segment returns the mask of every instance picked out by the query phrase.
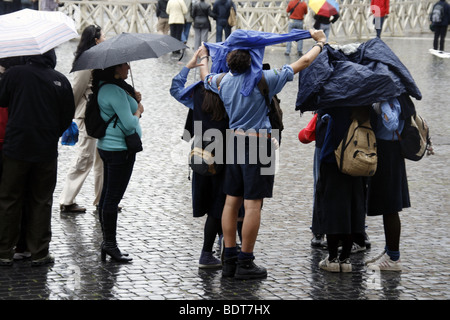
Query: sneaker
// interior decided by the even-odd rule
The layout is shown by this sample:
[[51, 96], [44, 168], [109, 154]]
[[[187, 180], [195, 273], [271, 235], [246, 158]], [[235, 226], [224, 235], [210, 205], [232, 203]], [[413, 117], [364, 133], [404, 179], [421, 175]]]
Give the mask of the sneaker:
[[50, 254], [46, 254], [48, 255], [44, 257], [39, 259], [33, 260], [31, 261], [31, 265], [34, 266], [39, 266], [47, 264], [51, 264], [54, 263], [54, 257]]
[[233, 277], [235, 274], [237, 266], [237, 256], [230, 258], [225, 258], [222, 265], [222, 277]]
[[371, 247], [371, 243], [368, 235], [365, 231], [364, 236], [365, 234], [365, 245], [367, 249], [370, 249]]
[[339, 260], [336, 258], [331, 261], [329, 261], [329, 257], [328, 255], [325, 259], [319, 262], [319, 268], [320, 268], [327, 271], [334, 272], [340, 272], [340, 267]]
[[210, 252], [202, 251], [199, 261], [199, 268], [203, 269], [220, 268], [222, 267], [222, 265], [221, 261], [213, 256], [213, 252]]
[[265, 278], [267, 275], [267, 271], [264, 267], [260, 267], [256, 265], [253, 261], [253, 259], [247, 259], [245, 260], [238, 260], [237, 262], [237, 266], [235, 276], [236, 279], [246, 280], [250, 279], [254, 279]]
[[31, 257], [31, 253], [27, 251], [23, 251], [25, 252], [16, 252], [13, 257], [14, 260], [21, 260], [26, 259]]
[[12, 266], [13, 262], [13, 259], [0, 258], [0, 266]]
[[314, 247], [321, 247], [324, 240], [324, 235], [320, 234], [314, 234], [312, 239], [311, 240], [311, 246]]
[[68, 205], [60, 205], [60, 208], [61, 212], [68, 213], [82, 213], [86, 212], [86, 208], [82, 207], [75, 203], [74, 204]]
[[343, 261], [339, 261], [340, 271], [341, 272], [345, 273], [348, 272], [352, 272], [352, 266], [349, 258], [348, 258]]
[[283, 54], [286, 56], [290, 56], [290, 53], [286, 52]]
[[366, 266], [367, 265], [373, 263], [381, 258], [386, 252], [386, 250], [383, 250], [381, 253], [374, 257], [370, 259], [365, 261]]
[[351, 253], [353, 254], [359, 252], [365, 251], [367, 249], [365, 245], [363, 246], [361, 246], [354, 242], [351, 249]]
[[393, 261], [387, 254], [383, 254], [383, 256], [379, 259], [374, 262], [367, 265], [368, 269], [374, 270], [389, 271], [401, 271], [402, 267], [401, 260]]

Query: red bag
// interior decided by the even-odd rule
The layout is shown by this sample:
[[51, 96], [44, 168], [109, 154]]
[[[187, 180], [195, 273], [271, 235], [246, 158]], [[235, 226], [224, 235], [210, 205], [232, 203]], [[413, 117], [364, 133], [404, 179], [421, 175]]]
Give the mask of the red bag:
[[300, 131], [298, 135], [300, 142], [307, 144], [313, 141], [315, 141], [315, 133], [317, 118], [317, 113], [315, 113], [313, 117], [305, 128]]

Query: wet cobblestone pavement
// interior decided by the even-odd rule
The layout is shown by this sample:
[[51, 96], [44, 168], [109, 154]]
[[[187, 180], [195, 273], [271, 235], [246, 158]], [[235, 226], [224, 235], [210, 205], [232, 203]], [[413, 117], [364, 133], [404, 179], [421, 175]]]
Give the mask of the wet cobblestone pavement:
[[[312, 168], [313, 145], [301, 145], [297, 138], [298, 131], [308, 123], [311, 114], [300, 115], [294, 109], [297, 90], [297, 78], [286, 86], [280, 96], [285, 116], [285, 131], [280, 153], [279, 169], [275, 179], [274, 198], [265, 200], [259, 235], [255, 250], [256, 262], [268, 269], [268, 279], [247, 281], [221, 278], [221, 270], [199, 270], [198, 263], [202, 241], [204, 219], [191, 217], [190, 184], [186, 162], [188, 145], [180, 140], [187, 110], [169, 95], [170, 80], [184, 65], [168, 55], [158, 59], [135, 62], [131, 64], [136, 89], [142, 92], [145, 111], [142, 119], [144, 151], [138, 154], [134, 172], [122, 203], [123, 209], [119, 216], [118, 239], [121, 248], [133, 255], [132, 263], [124, 264], [100, 261], [101, 234], [93, 203], [93, 179], [90, 175], [77, 198], [77, 203], [88, 208], [85, 214], [60, 214], [58, 200], [68, 167], [76, 153], [76, 147], [60, 146], [58, 181], [54, 195], [51, 252], [55, 257], [55, 264], [32, 268], [29, 261], [15, 262], [13, 266], [0, 268], [0, 300], [191, 300], [448, 300], [450, 296], [449, 190], [450, 126], [448, 91], [450, 80], [450, 59], [441, 59], [427, 53], [433, 40], [428, 36], [415, 38], [388, 38], [384, 39], [409, 69], [423, 94], [423, 99], [416, 102], [416, 107], [429, 122], [436, 154], [416, 163], [408, 161], [407, 168], [412, 206], [402, 212], [401, 258], [405, 269], [401, 272], [370, 273], [364, 266], [365, 259], [379, 253], [384, 247], [384, 236], [381, 217], [367, 218], [367, 229], [372, 245], [370, 250], [352, 255], [353, 272], [346, 274], [334, 274], [319, 270], [318, 263], [327, 251], [311, 248]], [[68, 75], [76, 42], [71, 42], [58, 47], [58, 70]], [[290, 62], [296, 56], [284, 57], [282, 47], [267, 48], [266, 59], [274, 68]], [[307, 40], [304, 47], [310, 47], [313, 43]], [[193, 52], [188, 50], [186, 60]]]

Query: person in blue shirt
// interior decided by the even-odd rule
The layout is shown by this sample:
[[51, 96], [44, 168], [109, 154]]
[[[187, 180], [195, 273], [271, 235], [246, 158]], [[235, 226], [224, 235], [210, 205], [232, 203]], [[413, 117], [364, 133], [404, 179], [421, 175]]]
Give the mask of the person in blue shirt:
[[142, 132], [139, 121], [144, 109], [140, 102], [141, 96], [135, 89], [124, 81], [128, 76], [129, 66], [126, 62], [103, 70], [97, 69], [93, 71], [93, 92], [98, 92], [98, 100], [101, 117], [106, 121], [117, 114], [117, 118], [108, 125], [105, 136], [98, 139], [97, 148], [104, 165], [104, 178], [103, 187], [98, 209], [99, 217], [103, 233], [103, 242], [101, 248], [101, 258], [104, 262], [107, 254], [114, 260], [121, 262], [128, 262], [133, 260], [121, 252], [117, 245], [116, 238], [118, 207], [128, 185], [134, 166], [136, 154], [129, 152], [126, 142], [125, 137], [136, 132], [141, 137]]
[[369, 269], [385, 271], [402, 271], [402, 266], [399, 247], [401, 230], [401, 223], [399, 213], [404, 208], [410, 207], [410, 199], [404, 158], [402, 154], [398, 136], [402, 133], [405, 121], [402, 118], [402, 107], [400, 103], [408, 100], [395, 98], [390, 100], [375, 104], [374, 109], [376, 115], [372, 121], [377, 140], [377, 150], [378, 160], [376, 173], [369, 181], [368, 187], [367, 216], [374, 216], [382, 215], [386, 242], [385, 250], [378, 256], [365, 262]]
[[[279, 135], [272, 129], [268, 114], [268, 110], [264, 97], [254, 83], [252, 88], [246, 85], [247, 75], [252, 71], [252, 59], [257, 59], [256, 51], [252, 57], [251, 50], [236, 49], [227, 54], [226, 60], [229, 70], [219, 82], [220, 74], [211, 73], [207, 75], [204, 82], [206, 89], [218, 93], [224, 103], [225, 109], [229, 117], [229, 127], [233, 134], [227, 143], [226, 175], [225, 179], [224, 190], [227, 196], [222, 217], [222, 227], [225, 241], [224, 260], [222, 271], [222, 277], [234, 277], [238, 279], [246, 279], [263, 278], [267, 276], [267, 269], [255, 265], [253, 252], [260, 224], [263, 199], [272, 196], [272, 192], [274, 180], [274, 150], [279, 142], [272, 140]], [[322, 50], [326, 39], [325, 34], [320, 30], [310, 30], [310, 36], [318, 42], [314, 47], [298, 60], [279, 69], [266, 70], [262, 71], [269, 88], [269, 98], [280, 92], [286, 83], [293, 80], [295, 74], [310, 65]], [[244, 203], [245, 215], [242, 231], [242, 248], [238, 255], [236, 247], [236, 224], [239, 210]], [[207, 66], [200, 66], [201, 73], [207, 71]]]

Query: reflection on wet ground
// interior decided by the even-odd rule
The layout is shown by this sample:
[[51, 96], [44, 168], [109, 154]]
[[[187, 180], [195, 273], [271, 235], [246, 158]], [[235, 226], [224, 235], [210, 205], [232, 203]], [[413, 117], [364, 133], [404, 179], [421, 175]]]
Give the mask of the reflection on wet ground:
[[[198, 262], [202, 241], [203, 219], [192, 219], [190, 200], [191, 191], [186, 158], [188, 145], [180, 139], [187, 111], [169, 95], [170, 81], [192, 54], [189, 49], [181, 62], [168, 55], [157, 59], [133, 62], [131, 66], [136, 88], [142, 92], [145, 111], [142, 121], [144, 140], [144, 151], [138, 155], [134, 173], [122, 204], [118, 232], [120, 247], [134, 257], [133, 263], [125, 265], [99, 261], [101, 236], [93, 202], [93, 179], [89, 176], [77, 199], [78, 203], [88, 207], [87, 213], [78, 215], [59, 214], [58, 200], [68, 167], [75, 157], [76, 147], [60, 146], [58, 182], [55, 192], [54, 203], [52, 252], [57, 260], [53, 266], [32, 268], [27, 260], [0, 270], [0, 299], [71, 299], [94, 300], [100, 299], [275, 300], [320, 300], [339, 299], [362, 300], [397, 300], [416, 299], [445, 300], [450, 298], [449, 281], [450, 244], [448, 239], [449, 219], [448, 166], [450, 157], [448, 95], [450, 81], [450, 59], [438, 58], [427, 53], [433, 40], [426, 36], [413, 38], [388, 38], [384, 39], [410, 71], [423, 95], [423, 100], [415, 102], [417, 108], [430, 124], [436, 154], [416, 163], [408, 161], [407, 166], [412, 206], [401, 214], [402, 222], [401, 252], [405, 270], [400, 273], [371, 273], [364, 268], [364, 260], [379, 253], [384, 247], [384, 235], [381, 220], [373, 216], [367, 219], [368, 231], [372, 244], [371, 250], [352, 255], [353, 272], [348, 274], [331, 274], [318, 269], [318, 262], [327, 252], [309, 247], [312, 200], [312, 145], [301, 145], [297, 138], [298, 131], [307, 124], [311, 115], [294, 112], [297, 89], [296, 79], [287, 85], [280, 95], [285, 116], [284, 140], [280, 153], [280, 166], [276, 179], [273, 199], [265, 201], [259, 238], [255, 250], [256, 262], [266, 267], [269, 273], [268, 279], [244, 282], [221, 278], [221, 271], [198, 270]], [[73, 75], [69, 73], [76, 41], [58, 47], [58, 69], [71, 79]], [[266, 49], [266, 60], [275, 68], [295, 60], [295, 56], [285, 57], [283, 47]], [[313, 42], [306, 40], [303, 47], [310, 47]], [[195, 81], [192, 73], [188, 81]]]

